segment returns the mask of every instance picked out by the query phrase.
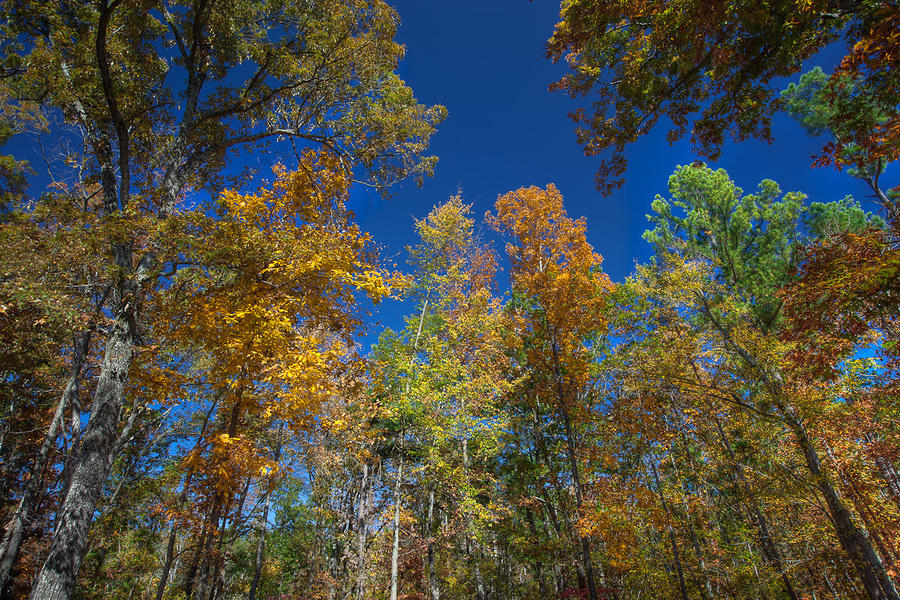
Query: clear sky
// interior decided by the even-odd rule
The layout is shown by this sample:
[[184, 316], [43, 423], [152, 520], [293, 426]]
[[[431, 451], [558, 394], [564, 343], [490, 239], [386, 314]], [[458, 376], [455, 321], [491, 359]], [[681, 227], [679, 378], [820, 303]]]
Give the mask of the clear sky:
[[[574, 126], [567, 114], [579, 105], [587, 106], [591, 98], [574, 100], [563, 94], [548, 92], [548, 85], [564, 72], [564, 65], [555, 65], [545, 58], [545, 45], [558, 19], [559, 3], [551, 0], [458, 0], [451, 2], [392, 0], [402, 22], [398, 37], [408, 50], [399, 75], [411, 85], [421, 103], [445, 105], [450, 113], [433, 140], [431, 151], [440, 157], [435, 176], [418, 189], [412, 182], [400, 185], [389, 201], [361, 193], [354, 207], [360, 222], [398, 263], [403, 260], [402, 248], [413, 241], [413, 218], [422, 218], [434, 206], [460, 189], [479, 217], [492, 206], [498, 195], [520, 187], [555, 183], [563, 195], [570, 216], [587, 218], [589, 241], [604, 258], [604, 268], [615, 282], [621, 280], [650, 255], [650, 247], [641, 238], [653, 196], [666, 193], [667, 178], [677, 166], [697, 160], [688, 142], [667, 144], [664, 124], [628, 150], [629, 165], [624, 188], [605, 198], [593, 186], [598, 159], [585, 157], [575, 139]], [[751, 193], [762, 178], [776, 180], [784, 191], [802, 191], [815, 201], [837, 200], [850, 193], [874, 211], [867, 186], [845, 174], [829, 169], [811, 169], [811, 157], [823, 144], [809, 137], [789, 116], [776, 117], [774, 144], [756, 141], [727, 145], [713, 168], [725, 168], [740, 187]], [[409, 310], [389, 302], [378, 311], [383, 324], [395, 328], [402, 325], [400, 314]], [[810, 60], [805, 68], [819, 64], [829, 72], [838, 54], [827, 52]]]

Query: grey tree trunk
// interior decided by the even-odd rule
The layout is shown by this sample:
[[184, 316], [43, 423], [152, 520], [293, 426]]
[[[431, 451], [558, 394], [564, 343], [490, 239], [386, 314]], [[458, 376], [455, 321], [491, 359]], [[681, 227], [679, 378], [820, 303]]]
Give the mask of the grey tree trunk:
[[804, 427], [782, 404], [779, 408], [785, 416], [787, 424], [792, 430], [806, 460], [807, 466], [825, 500], [841, 545], [850, 557], [855, 567], [870, 600], [900, 600], [893, 582], [886, 572], [882, 563], [866, 537], [853, 521], [849, 511], [826, 476], [817, 452], [808, 438]]
[[111, 331], [107, 340], [96, 390], [91, 408], [91, 416], [81, 440], [80, 452], [75, 462], [71, 483], [57, 517], [58, 523], [47, 557], [34, 582], [30, 596], [31, 600], [67, 600], [71, 597], [86, 547], [87, 537], [97, 503], [108, 474], [110, 458], [117, 436], [118, 421], [124, 398], [124, 389], [133, 356], [134, 325], [137, 314], [136, 299], [132, 294], [124, 294], [119, 303]]
[[357, 569], [356, 596], [357, 600], [366, 600], [366, 557], [365, 555], [368, 524], [368, 498], [369, 480], [368, 464], [364, 462], [362, 466], [362, 480], [360, 488], [360, 497], [357, 516], [358, 523], [357, 540]]
[[429, 496], [427, 514], [427, 533], [428, 537], [426, 558], [427, 564], [427, 570], [429, 585], [429, 593], [431, 600], [440, 600], [440, 589], [438, 579], [436, 575], [434, 561], [434, 552], [433, 529], [432, 525], [434, 517], [434, 491], [433, 487], [429, 491]]
[[486, 600], [486, 595], [483, 577], [480, 567], [481, 555], [480, 550], [476, 543], [476, 549], [472, 556], [475, 574], [476, 592], [476, 600]]
[[18, 556], [25, 530], [25, 525], [32, 513], [43, 479], [43, 474], [49, 461], [50, 453], [61, 428], [67, 406], [73, 403], [78, 393], [80, 376], [90, 339], [90, 333], [86, 332], [76, 339], [73, 349], [73, 362], [70, 376], [65, 389], [61, 396], [37, 456], [32, 467], [31, 476], [20, 500], [7, 526], [0, 545], [0, 596], [6, 588], [11, 570]]
[[256, 600], [256, 592], [261, 579], [261, 575], [264, 561], [265, 539], [267, 531], [267, 523], [269, 512], [271, 505], [271, 491], [267, 491], [263, 508], [257, 528], [258, 530], [258, 539], [255, 562], [255, 569], [253, 578], [248, 596], [248, 600]]
[[398, 595], [399, 577], [399, 528], [400, 506], [400, 491], [403, 473], [403, 460], [402, 457], [399, 463], [395, 493], [393, 524], [393, 541], [391, 566], [390, 600], [397, 600]]

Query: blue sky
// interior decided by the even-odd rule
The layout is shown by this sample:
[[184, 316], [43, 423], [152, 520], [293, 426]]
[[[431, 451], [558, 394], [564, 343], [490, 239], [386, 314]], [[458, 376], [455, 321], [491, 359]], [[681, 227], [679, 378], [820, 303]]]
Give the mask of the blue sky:
[[[629, 164], [624, 188], [605, 198], [593, 186], [598, 159], [585, 157], [576, 140], [568, 112], [591, 101], [548, 92], [548, 84], [560, 77], [566, 66], [545, 59], [545, 45], [558, 19], [559, 3], [547, 0], [509, 0], [437, 2], [393, 0], [402, 22], [398, 37], [408, 50], [399, 75], [412, 86], [420, 102], [445, 104], [450, 114], [433, 140], [431, 151], [441, 157], [434, 176], [419, 189], [411, 182], [399, 185], [387, 202], [363, 191], [356, 196], [355, 209], [361, 225], [384, 247], [385, 254], [401, 263], [403, 246], [414, 242], [412, 222], [460, 189], [479, 217], [489, 210], [499, 194], [524, 186], [555, 183], [562, 193], [570, 216], [587, 218], [589, 241], [604, 258], [604, 268], [616, 282], [631, 273], [636, 261], [644, 261], [651, 251], [640, 235], [647, 227], [645, 215], [655, 194], [666, 194], [667, 179], [677, 166], [697, 160], [688, 141], [670, 145], [665, 141], [665, 123], [628, 149]], [[779, 182], [783, 191], [802, 191], [815, 201], [837, 200], [851, 193], [872, 210], [868, 187], [846, 174], [829, 169], [811, 169], [811, 157], [823, 143], [809, 137], [789, 116], [779, 115], [774, 123], [775, 143], [751, 141], [725, 146], [721, 158], [710, 166], [726, 169], [739, 186], [749, 193], [765, 177]], [[390, 301], [378, 311], [383, 324], [395, 328], [402, 326], [401, 314], [410, 310]], [[837, 50], [813, 57], [803, 68], [819, 64], [829, 72], [838, 57]]]

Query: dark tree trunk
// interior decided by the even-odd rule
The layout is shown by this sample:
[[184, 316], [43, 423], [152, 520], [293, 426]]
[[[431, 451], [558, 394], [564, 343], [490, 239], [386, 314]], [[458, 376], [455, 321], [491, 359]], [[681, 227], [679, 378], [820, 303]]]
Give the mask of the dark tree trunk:
[[[582, 486], [580, 478], [580, 472], [577, 461], [574, 437], [571, 427], [571, 420], [566, 407], [562, 405], [561, 412], [565, 428], [567, 453], [572, 475], [575, 492], [576, 510], [580, 518], [583, 508], [583, 501]], [[584, 571], [589, 596], [589, 600], [597, 600], [597, 594], [591, 555], [590, 542], [589, 538], [583, 535], [579, 535], [581, 555], [581, 561]]]
[[870, 600], [900, 600], [893, 582], [885, 570], [883, 564], [863, 533], [855, 524], [849, 511], [828, 479], [818, 455], [802, 424], [796, 419], [783, 404], [779, 408], [792, 431], [803, 453], [808, 469], [825, 500], [841, 545], [850, 557], [855, 567]]
[[[260, 582], [264, 562], [265, 540], [267, 531], [268, 517], [271, 506], [271, 498], [273, 490], [270, 481], [270, 487], [266, 489], [263, 509], [257, 526], [258, 532], [258, 540], [256, 552], [255, 567], [254, 575], [248, 597], [248, 600], [256, 600], [256, 592]], [[279, 462], [283, 444], [282, 434], [283, 430], [283, 422], [278, 431], [278, 440], [274, 458], [275, 463]]]
[[[577, 517], [581, 517], [583, 509], [583, 492], [577, 458], [576, 444], [571, 424], [571, 418], [569, 412], [569, 402], [570, 394], [566, 394], [563, 384], [563, 378], [560, 366], [559, 350], [557, 342], [551, 338], [553, 366], [559, 414], [562, 418], [564, 426], [567, 456], [569, 461], [575, 494]], [[580, 543], [581, 561], [585, 576], [588, 590], [589, 600], [598, 600], [591, 556], [590, 542], [589, 538], [583, 535], [578, 535]]]
[[[689, 600], [686, 584], [684, 576], [680, 551], [674, 533], [674, 528], [671, 524], [667, 524], [667, 535], [669, 539], [672, 550], [679, 586], [680, 593], [682, 600]], [[673, 513], [671, 508], [664, 496], [658, 472], [654, 463], [655, 458], [651, 457], [648, 463], [652, 475], [657, 489], [657, 493], [665, 513], [673, 518]]]
[[[546, 584], [544, 580], [543, 569], [543, 562], [541, 558], [535, 557], [535, 576], [537, 580], [539, 589], [539, 595], [542, 599], [547, 597], [547, 591]], [[525, 509], [526, 520], [535, 543], [537, 543], [540, 538], [535, 522], [533, 512], [527, 505]]]
[[69, 380], [56, 408], [38, 454], [32, 467], [31, 476], [20, 500], [7, 526], [0, 544], [0, 596], [6, 588], [12, 568], [18, 556], [25, 531], [25, 525], [33, 513], [43, 481], [44, 472], [48, 464], [51, 451], [63, 422], [66, 408], [75, 401], [79, 388], [79, 381], [90, 338], [90, 332], [86, 332], [76, 338], [73, 348], [73, 362]]

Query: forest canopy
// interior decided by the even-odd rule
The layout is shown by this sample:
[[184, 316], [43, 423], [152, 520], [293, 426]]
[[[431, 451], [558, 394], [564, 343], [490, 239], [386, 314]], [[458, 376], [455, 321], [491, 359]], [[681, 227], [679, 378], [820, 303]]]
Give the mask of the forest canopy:
[[[690, 134], [697, 154], [671, 163], [665, 194], [645, 198], [647, 257], [618, 279], [605, 269], [603, 244], [573, 198], [553, 183], [506, 187], [484, 214], [477, 194], [426, 195], [438, 161], [429, 148], [453, 122], [442, 105], [420, 102], [406, 81], [400, 12], [382, 0], [0, 1], [0, 371], [0, 598], [5, 599], [251, 600], [832, 599], [900, 600], [900, 215], [897, 186], [900, 6], [889, 0], [709, 1], [564, 0], [546, 30], [545, 59], [561, 61], [562, 78], [542, 84], [575, 98], [575, 137], [588, 157], [603, 155], [594, 183], [613, 198], [622, 178], [643, 176], [626, 168], [625, 149], [656, 127], [671, 125], [670, 141]], [[757, 172], [749, 182], [713, 163], [725, 147], [747, 139], [809, 134], [822, 147], [811, 161], [799, 155], [796, 168], [837, 168], [864, 196], [809, 197]], [[408, 181], [422, 186], [401, 259], [367, 230], [366, 200], [387, 206]], [[831, 70], [803, 62], [835, 48], [843, 53]], [[385, 326], [372, 313], [388, 303], [407, 316]], [[778, 114], [794, 118], [796, 131], [773, 129]]]

